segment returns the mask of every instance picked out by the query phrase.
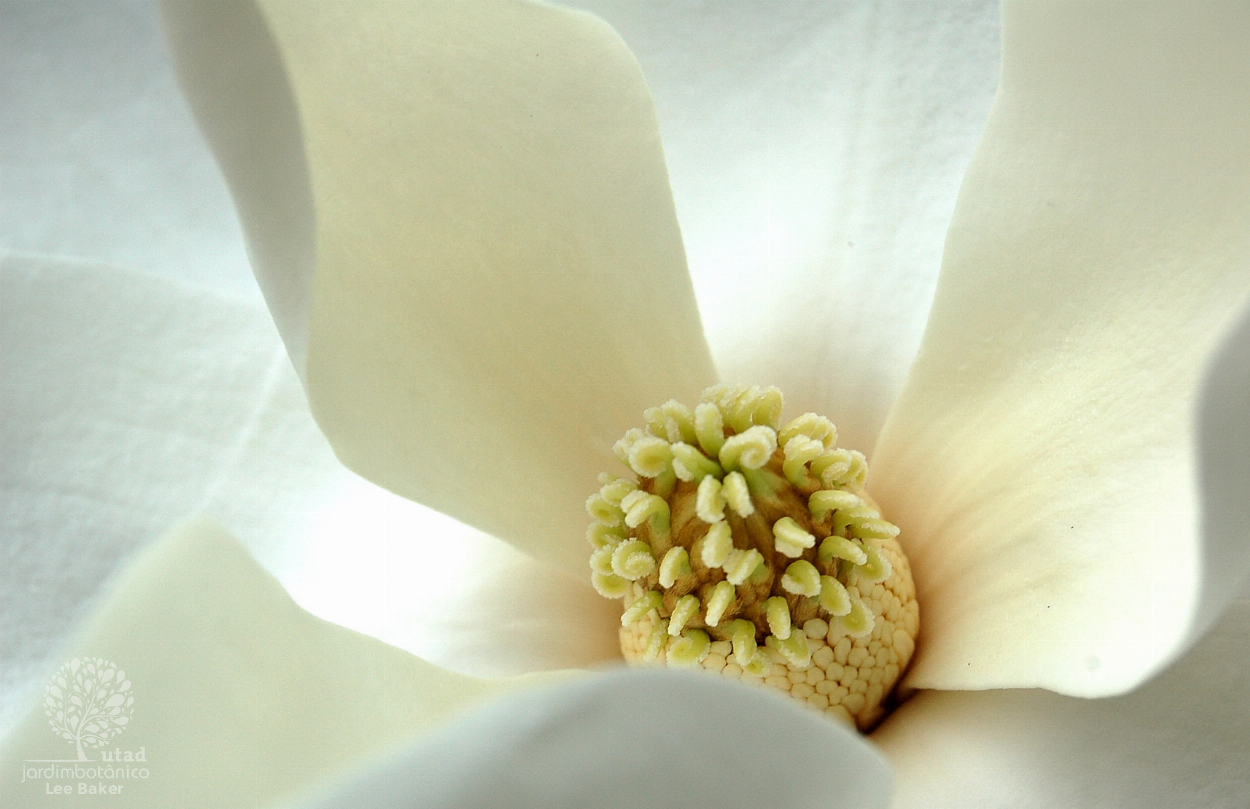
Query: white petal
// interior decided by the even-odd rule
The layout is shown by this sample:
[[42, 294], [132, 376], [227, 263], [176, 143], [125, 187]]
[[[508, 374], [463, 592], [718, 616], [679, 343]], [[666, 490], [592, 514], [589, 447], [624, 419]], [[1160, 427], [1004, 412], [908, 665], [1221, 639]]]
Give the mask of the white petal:
[[1250, 9], [1243, 5], [1010, 4], [1005, 10], [1003, 81], [986, 134], [965, 182], [947, 241], [942, 278], [922, 348], [877, 449], [871, 486], [886, 515], [899, 525], [916, 574], [924, 628], [910, 680], [914, 686], [942, 688], [1043, 687], [1078, 696], [1118, 694], [1143, 681], [1182, 650], [1198, 611], [1202, 564], [1195, 462], [1195, 413], [1205, 364], [1250, 298], [1250, 158], [1242, 134], [1249, 127]]
[[251, 266], [297, 371], [304, 376], [314, 273], [315, 214], [298, 113], [275, 43], [257, 6], [250, 2], [228, 3], [169, 2], [162, 4], [162, 14], [174, 64], [191, 105], [228, 183], [245, 234]]
[[[207, 521], [186, 524], [137, 559], [65, 658], [100, 656], [122, 669], [133, 686], [133, 720], [107, 747], [144, 753], [149, 778], [82, 779], [123, 784], [126, 806], [261, 806], [385, 750], [420, 729], [432, 727], [470, 704], [502, 690], [537, 680], [486, 681], [449, 673], [381, 642], [317, 619], [300, 609], [235, 540]], [[6, 774], [0, 784], [0, 796], [6, 806], [35, 806], [45, 801], [45, 779], [16, 778], [23, 761], [75, 758], [73, 746], [52, 731], [40, 704], [6, 740], [0, 758]], [[84, 750], [98, 767], [100, 752]]]
[[1250, 787], [1250, 681], [1250, 601], [1237, 602], [1212, 632], [1172, 669], [1128, 696], [1087, 701], [1037, 690], [972, 692], [922, 692], [906, 703], [872, 735], [894, 765], [899, 783], [895, 809], [958, 807], [1011, 807], [1015, 809], [1064, 809], [1075, 806], [1131, 806], [1146, 809], [1208, 809], [1244, 807]]
[[1200, 443], [1203, 508], [1203, 588], [1199, 614], [1191, 631], [1195, 637], [1203, 632], [1219, 615], [1227, 601], [1239, 593], [1250, 599], [1250, 499], [1246, 495], [1250, 488], [1250, 312], [1246, 313], [1208, 370], [1200, 414]]
[[609, 808], [716, 806], [731, 807], [886, 807], [890, 801], [890, 770], [878, 753], [851, 730], [764, 691], [710, 677], [668, 671], [626, 672], [621, 671], [506, 697], [423, 739], [306, 805], [309, 809], [370, 806], [509, 807], [593, 806]]
[[[529, 3], [332, 5], [274, 2], [260, 6], [298, 109], [316, 219], [316, 260], [306, 377], [313, 412], [344, 463], [378, 484], [479, 527], [577, 575], [585, 575], [584, 501], [599, 471], [617, 465], [610, 446], [646, 409], [673, 396], [689, 400], [714, 377], [687, 274], [649, 94], [634, 59], [611, 30], [589, 15]], [[263, 48], [259, 35], [235, 43]], [[240, 115], [264, 115], [268, 109], [244, 108]]]
[[296, 378], [261, 301], [240, 303], [191, 285], [99, 265], [8, 257], [0, 263], [0, 347], [5, 357], [0, 399], [0, 444], [6, 448], [0, 496], [0, 533], [12, 550], [0, 572], [3, 617], [0, 621], [0, 731], [13, 724], [23, 689], [36, 684], [45, 665], [111, 573], [149, 538], [189, 512], [201, 510], [228, 528], [308, 611], [457, 671], [484, 676], [580, 666], [618, 657], [619, 606], [596, 595], [587, 583], [546, 568], [501, 541], [381, 489], [341, 467], [313, 422]]
[[290, 546], [277, 566], [279, 578], [297, 602], [315, 615], [380, 639], [448, 669], [478, 676], [502, 676], [534, 671], [587, 666], [604, 661], [619, 661], [620, 604], [600, 597], [585, 579], [577, 580], [536, 561], [499, 540], [352, 476], [354, 481], [337, 480], [310, 496], [318, 501], [301, 522], [305, 532], [302, 543]]
[[793, 412], [821, 411], [837, 423], [843, 444], [868, 452], [903, 381], [923, 330], [941, 259], [941, 246], [958, 188], [993, 98], [998, 66], [998, 10], [994, 4], [674, 3], [591, 0], [575, 3], [602, 15], [614, 25], [637, 56], [654, 94], [691, 272], [712, 351], [724, 380], [780, 385]]

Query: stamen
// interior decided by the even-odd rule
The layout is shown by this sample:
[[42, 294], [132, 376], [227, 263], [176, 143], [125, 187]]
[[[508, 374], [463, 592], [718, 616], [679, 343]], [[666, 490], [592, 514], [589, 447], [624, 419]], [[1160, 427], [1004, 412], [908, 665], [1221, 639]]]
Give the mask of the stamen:
[[720, 411], [713, 403], [702, 403], [695, 408], [695, 430], [699, 445], [708, 456], [717, 458], [725, 440], [723, 418]]
[[879, 518], [880, 514], [866, 504], [838, 510], [834, 515], [833, 530], [835, 534], [846, 536], [849, 528], [857, 527], [869, 520], [875, 520]]
[[775, 388], [720, 385], [707, 389], [693, 413], [673, 399], [644, 413], [646, 429], [631, 429], [613, 448], [638, 479], [600, 475], [598, 492], [588, 499], [591, 582], [604, 597], [624, 599], [620, 641], [627, 660], [695, 667], [779, 689], [831, 717], [869, 730], [886, 713], [890, 692], [913, 655], [919, 623], [914, 585], [893, 524], [882, 518], [864, 485], [867, 468], [862, 453], [836, 447], [837, 429], [825, 418], [806, 413], [780, 427], [781, 395]]
[[599, 492], [590, 496], [586, 502], [586, 508], [591, 517], [603, 525], [611, 527], [619, 526], [624, 518], [624, 513], [620, 507], [607, 501]]
[[587, 539], [593, 547], [597, 549], [609, 546], [614, 546], [623, 540], [624, 536], [619, 527], [608, 526], [600, 522], [594, 522], [588, 528]]
[[712, 476], [719, 478], [723, 476], [724, 472], [720, 465], [703, 454], [700, 450], [688, 444], [679, 442], [672, 445], [671, 449], [673, 457], [673, 468], [678, 478], [684, 481], [691, 482], [696, 481], [701, 482], [705, 477]]
[[839, 617], [847, 615], [852, 607], [851, 599], [845, 587], [835, 578], [828, 576], [821, 576], [820, 606], [832, 616]]
[[709, 568], [719, 568], [724, 565], [729, 555], [733, 551], [732, 536], [732, 531], [728, 523], [722, 521], [711, 526], [704, 538], [701, 551], [701, 561]]
[[755, 639], [755, 625], [749, 621], [738, 619], [729, 623], [726, 628], [731, 641], [734, 655], [739, 666], [745, 669], [752, 661], [756, 654], [757, 646]]
[[846, 636], [854, 638], [864, 637], [872, 633], [875, 626], [875, 616], [858, 597], [851, 597], [851, 609], [846, 615], [835, 619]]
[[835, 558], [848, 561], [855, 565], [862, 565], [866, 563], [868, 558], [862, 547], [851, 540], [843, 537], [831, 536], [823, 540], [818, 551], [818, 560], [826, 564], [831, 563]]
[[783, 447], [793, 438], [800, 435], [819, 441], [824, 449], [832, 449], [836, 443], [837, 437], [837, 430], [833, 423], [826, 418], [810, 412], [802, 415], [792, 420], [779, 432], [779, 442]]
[[669, 634], [675, 637], [681, 635], [686, 625], [697, 613], [700, 607], [699, 599], [695, 596], [687, 594], [678, 599], [670, 619]]
[[654, 436], [643, 436], [632, 443], [628, 452], [628, 465], [636, 473], [641, 476], [654, 478], [659, 476], [669, 469], [673, 457], [670, 444], [662, 438]]
[[863, 550], [867, 558], [865, 564], [855, 567], [855, 573], [861, 581], [871, 584], [879, 583], [888, 579], [893, 573], [892, 564], [878, 550], [869, 545], [865, 544]]
[[742, 518], [750, 517], [755, 511], [749, 488], [745, 477], [739, 472], [731, 472], [725, 477], [722, 489], [722, 494], [729, 507]]
[[603, 484], [600, 491], [601, 496], [609, 503], [616, 506], [620, 505], [622, 499], [631, 492], [636, 490], [637, 486], [632, 481], [618, 478], [616, 479], [604, 480], [605, 475], [601, 475], [601, 481]]
[[653, 661], [657, 660], [667, 644], [669, 621], [666, 619], [661, 619], [652, 628], [647, 637], [647, 641], [644, 656], [649, 661]]
[[792, 594], [813, 597], [819, 594], [821, 590], [821, 578], [819, 572], [809, 561], [799, 560], [789, 565], [781, 581], [781, 585], [784, 590]]
[[659, 582], [665, 589], [673, 587], [677, 580], [692, 573], [688, 553], [685, 548], [678, 546], [669, 549], [660, 564]]
[[758, 550], [752, 549], [734, 549], [729, 554], [723, 566], [728, 582], [735, 586], [741, 585], [746, 582], [759, 567], [764, 564], [764, 558]]
[[639, 621], [652, 610], [659, 610], [662, 605], [662, 595], [656, 591], [648, 591], [640, 597], [623, 613], [621, 621], [623, 626], [629, 626]]
[[783, 464], [783, 472], [785, 476], [793, 485], [802, 489], [819, 485], [808, 471], [806, 464], [814, 460], [823, 452], [824, 448], [820, 442], [799, 434], [784, 444], [784, 450], [785, 460]]
[[734, 603], [736, 599], [736, 592], [734, 586], [727, 581], [721, 581], [716, 584], [708, 601], [706, 613], [706, 623], [711, 627], [717, 626], [725, 613]]
[[631, 584], [627, 579], [610, 573], [594, 572], [591, 579], [593, 588], [605, 598], [614, 599], [625, 597]]
[[719, 522], [724, 519], [724, 510], [727, 502], [722, 492], [722, 482], [711, 476], [707, 476], [699, 483], [696, 502], [696, 513], [699, 518], [709, 524]]
[[777, 448], [776, 434], [770, 427], [757, 425], [726, 439], [718, 455], [721, 466], [726, 469], [758, 469], [768, 462]]
[[783, 640], [789, 637], [791, 633], [791, 617], [788, 604], [784, 597], [777, 596], [767, 599], [764, 603], [764, 607], [766, 619], [772, 634]]
[[830, 511], [855, 507], [861, 505], [863, 501], [856, 495], [850, 492], [839, 490], [822, 490], [812, 494], [809, 499], [809, 510], [814, 520], [823, 521]]
[[698, 665], [707, 657], [710, 651], [711, 641], [707, 634], [700, 630], [689, 630], [680, 638], [670, 644], [667, 654], [668, 664], [672, 666], [687, 667]]
[[803, 551], [815, 546], [815, 536], [805, 530], [791, 517], [783, 517], [774, 524], [773, 529], [776, 551], [792, 558], [799, 557]]
[[769, 636], [766, 640], [766, 645], [780, 653], [790, 665], [793, 670], [802, 671], [808, 669], [811, 664], [811, 654], [806, 635], [802, 632], [797, 631], [790, 634], [789, 638], [783, 639], [776, 635]]
[[633, 581], [648, 575], [656, 568], [656, 562], [651, 547], [646, 543], [640, 540], [634, 539], [622, 543], [612, 551], [611, 564], [612, 572], [621, 577]]
[[625, 524], [630, 528], [636, 528], [649, 519], [652, 528], [657, 534], [664, 536], [668, 534], [670, 526], [670, 510], [667, 502], [661, 497], [641, 491], [636, 491], [626, 496], [621, 502], [626, 511]]

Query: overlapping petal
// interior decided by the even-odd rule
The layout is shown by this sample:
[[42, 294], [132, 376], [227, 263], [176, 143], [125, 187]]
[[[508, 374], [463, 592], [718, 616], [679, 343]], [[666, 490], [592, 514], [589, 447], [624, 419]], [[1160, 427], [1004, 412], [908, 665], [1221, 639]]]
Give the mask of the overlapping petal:
[[580, 679], [501, 699], [428, 736], [306, 804], [311, 809], [370, 806], [477, 807], [613, 807], [766, 806], [859, 809], [888, 806], [893, 781], [884, 757], [847, 727], [827, 721], [773, 694], [692, 674], [669, 671], [621, 672]]
[[[1123, 693], [1175, 659], [1213, 604], [1201, 604], [1203, 557], [1195, 461], [1196, 413], [1206, 362], [1250, 299], [1250, 157], [1243, 135], [1249, 125], [1250, 11], [1243, 4], [1209, 4], [1197, 15], [1186, 4], [1092, 4], [1079, 6], [1019, 3], [1005, 7], [1003, 81], [981, 145], [965, 180], [947, 241], [943, 272], [920, 353], [877, 447], [871, 488], [904, 536], [926, 617], [910, 684], [928, 688], [1044, 687], [1084, 697]], [[1248, 547], [1223, 544], [1221, 548], [1242, 561]]]
[[1131, 806], [1149, 809], [1198, 809], [1242, 806], [1250, 789], [1250, 771], [1244, 765], [1250, 753], [1250, 601], [1237, 601], [1221, 622], [1174, 667], [1130, 695], [1098, 700], [1067, 697], [1040, 690], [1011, 690], [984, 692], [921, 692], [892, 716], [872, 737], [893, 763], [899, 785], [893, 806], [898, 809], [978, 806], [1047, 809], [1074, 806]]
[[[540, 559], [579, 573], [584, 569], [584, 513], [571, 492], [585, 491], [613, 460], [611, 445], [646, 407], [676, 395], [688, 398], [715, 378], [687, 274], [651, 100], [637, 64], [612, 30], [591, 15], [528, 3], [426, 4], [383, 3], [322, 6], [312, 15], [299, 3], [263, 3], [249, 22], [271, 32], [236, 37], [238, 48], [276, 46], [277, 55], [250, 60], [268, 69], [281, 65], [298, 114], [316, 224], [306, 384], [313, 413], [343, 462], [375, 482], [514, 543]], [[184, 75], [201, 97], [221, 92], [212, 65], [194, 56], [184, 60]], [[256, 155], [222, 161], [227, 172], [240, 172], [269, 152], [263, 140]], [[220, 99], [196, 105], [203, 115], [238, 114]], [[192, 42], [206, 22], [187, 15], [181, 42]], [[266, 120], [257, 93], [248, 112]], [[286, 114], [275, 126], [288, 133]]]
[[[144, 753], [146, 777], [104, 778], [107, 784], [122, 784], [127, 807], [263, 806], [340, 772], [361, 759], [384, 752], [414, 732], [436, 725], [470, 703], [513, 686], [507, 681], [486, 681], [447, 672], [373, 638], [333, 625], [304, 612], [234, 539], [212, 523], [197, 520], [181, 527], [147, 551], [128, 569], [103, 607], [93, 617], [66, 657], [100, 657], [122, 668], [134, 694], [134, 722], [116, 740], [120, 749]], [[50, 730], [40, 705], [6, 739], [0, 758], [6, 773], [16, 773], [26, 761], [67, 759], [66, 742]], [[1, 781], [5, 806], [43, 806], [46, 779], [6, 777]], [[515, 681], [517, 685], [556, 675], [530, 675]], [[87, 765], [108, 766], [97, 753]]]

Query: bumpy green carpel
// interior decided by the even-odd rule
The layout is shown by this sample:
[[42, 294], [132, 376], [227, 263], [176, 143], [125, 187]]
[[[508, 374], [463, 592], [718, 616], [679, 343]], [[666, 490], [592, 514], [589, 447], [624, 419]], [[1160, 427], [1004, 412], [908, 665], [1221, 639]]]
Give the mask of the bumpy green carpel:
[[613, 448], [637, 478], [600, 475], [601, 490], [589, 498], [592, 583], [602, 596], [624, 600], [620, 644], [628, 662], [698, 668], [777, 688], [806, 704], [867, 731], [885, 716], [892, 690], [911, 658], [920, 619], [910, 567], [896, 539], [900, 529], [883, 519], [864, 487], [868, 467], [862, 453], [836, 447], [837, 430], [828, 419], [808, 412], [780, 427], [783, 397], [777, 388], [718, 385], [706, 390], [694, 411], [673, 400], [645, 412], [646, 429], [631, 429]]

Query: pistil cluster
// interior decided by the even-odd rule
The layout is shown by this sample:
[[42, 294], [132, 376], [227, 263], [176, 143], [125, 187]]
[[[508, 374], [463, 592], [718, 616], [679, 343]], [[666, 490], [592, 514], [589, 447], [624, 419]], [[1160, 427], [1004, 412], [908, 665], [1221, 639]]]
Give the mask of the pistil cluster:
[[693, 411], [673, 400], [644, 412], [646, 429], [631, 429], [613, 448], [636, 478], [600, 475], [601, 490], [589, 498], [592, 584], [602, 596], [623, 600], [621, 647], [630, 663], [696, 667], [780, 689], [813, 707], [867, 731], [884, 717], [893, 687], [910, 660], [920, 619], [909, 565], [896, 539], [900, 529], [883, 519], [864, 487], [868, 467], [861, 452], [836, 447], [837, 430], [828, 419], [808, 412], [781, 426], [782, 393], [775, 388], [718, 385], [706, 390]]

